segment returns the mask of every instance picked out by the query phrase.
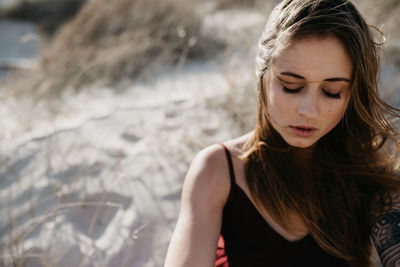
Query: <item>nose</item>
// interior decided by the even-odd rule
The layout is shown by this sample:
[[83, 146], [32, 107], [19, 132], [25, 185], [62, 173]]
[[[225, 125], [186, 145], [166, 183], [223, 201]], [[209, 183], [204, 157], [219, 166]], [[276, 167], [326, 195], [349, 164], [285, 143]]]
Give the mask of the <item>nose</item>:
[[309, 89], [307, 93], [303, 95], [298, 106], [298, 114], [308, 119], [315, 119], [318, 117], [320, 110], [319, 112], [318, 101], [318, 95], [310, 90]]

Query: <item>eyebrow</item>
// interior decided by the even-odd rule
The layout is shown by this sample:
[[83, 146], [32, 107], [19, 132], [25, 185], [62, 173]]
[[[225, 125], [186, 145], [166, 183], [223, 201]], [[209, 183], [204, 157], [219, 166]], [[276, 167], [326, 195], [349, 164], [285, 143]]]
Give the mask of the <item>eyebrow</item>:
[[[336, 77], [332, 78], [329, 78], [324, 80], [324, 81], [333, 82], [340, 81], [349, 82], [353, 81], [351, 79], [340, 77]], [[280, 72], [280, 75], [283, 75], [305, 80], [305, 78], [297, 74], [290, 72]]]

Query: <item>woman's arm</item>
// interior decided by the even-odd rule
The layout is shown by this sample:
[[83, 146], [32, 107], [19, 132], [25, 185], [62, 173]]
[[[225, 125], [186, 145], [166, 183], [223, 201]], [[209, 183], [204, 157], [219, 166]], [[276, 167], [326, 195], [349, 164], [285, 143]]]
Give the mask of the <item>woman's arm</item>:
[[214, 266], [217, 244], [221, 226], [223, 208], [229, 193], [229, 178], [224, 177], [228, 172], [224, 168], [226, 164], [226, 160], [221, 147], [217, 145], [213, 145], [201, 151], [195, 158], [192, 163], [186, 176], [182, 191], [181, 208], [176, 227], [171, 240], [168, 250], [165, 263], [165, 267], [181, 267], [185, 266], [196, 267], [201, 267]]
[[393, 198], [393, 206], [391, 210], [380, 220], [374, 229], [373, 234], [373, 241], [380, 259], [383, 267], [389, 267], [400, 266], [400, 194], [399, 194]]

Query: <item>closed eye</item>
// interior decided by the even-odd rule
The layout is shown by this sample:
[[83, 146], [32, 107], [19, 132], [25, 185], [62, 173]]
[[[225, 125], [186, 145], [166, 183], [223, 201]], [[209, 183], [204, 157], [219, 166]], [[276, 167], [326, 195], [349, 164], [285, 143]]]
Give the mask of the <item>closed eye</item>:
[[341, 99], [341, 97], [340, 93], [333, 94], [323, 89], [323, 93], [328, 97], [336, 99]]
[[[291, 89], [283, 85], [282, 84], [283, 92], [285, 93], [292, 94], [300, 92], [300, 90], [304, 88], [305, 87], [294, 88], [296, 89]], [[322, 89], [324, 95], [330, 98], [339, 99], [341, 99], [341, 94], [339, 93], [334, 94], [324, 89]]]
[[283, 85], [283, 92], [286, 93], [296, 93], [298, 92], [303, 88], [305, 87], [301, 87], [294, 89], [290, 89]]

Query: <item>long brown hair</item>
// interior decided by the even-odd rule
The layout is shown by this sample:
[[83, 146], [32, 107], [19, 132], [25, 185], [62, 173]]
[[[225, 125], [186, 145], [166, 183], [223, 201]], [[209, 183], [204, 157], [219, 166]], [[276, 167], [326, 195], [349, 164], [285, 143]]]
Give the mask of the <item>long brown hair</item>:
[[[399, 110], [385, 103], [378, 95], [377, 76], [379, 69], [379, 54], [378, 45], [374, 41], [368, 25], [351, 2], [344, 0], [283, 0], [272, 12], [260, 39], [256, 70], [258, 78], [258, 112], [254, 134], [245, 144], [243, 157], [247, 184], [257, 203], [269, 211], [273, 219], [291, 232], [289, 214], [294, 213], [298, 214], [306, 224], [310, 233], [319, 245], [329, 253], [344, 259], [352, 266], [366, 266], [370, 264], [371, 244], [370, 240], [373, 227], [377, 221], [391, 206], [391, 194], [399, 189], [399, 176], [394, 163], [397, 153], [397, 131], [392, 119], [400, 117]], [[353, 63], [351, 97], [344, 116], [337, 126], [317, 142], [312, 154], [311, 161], [307, 168], [294, 158], [294, 152], [300, 150], [287, 144], [270, 124], [267, 111], [266, 92], [263, 80], [281, 51], [300, 38], [308, 36], [321, 36], [334, 35], [342, 42]]]

